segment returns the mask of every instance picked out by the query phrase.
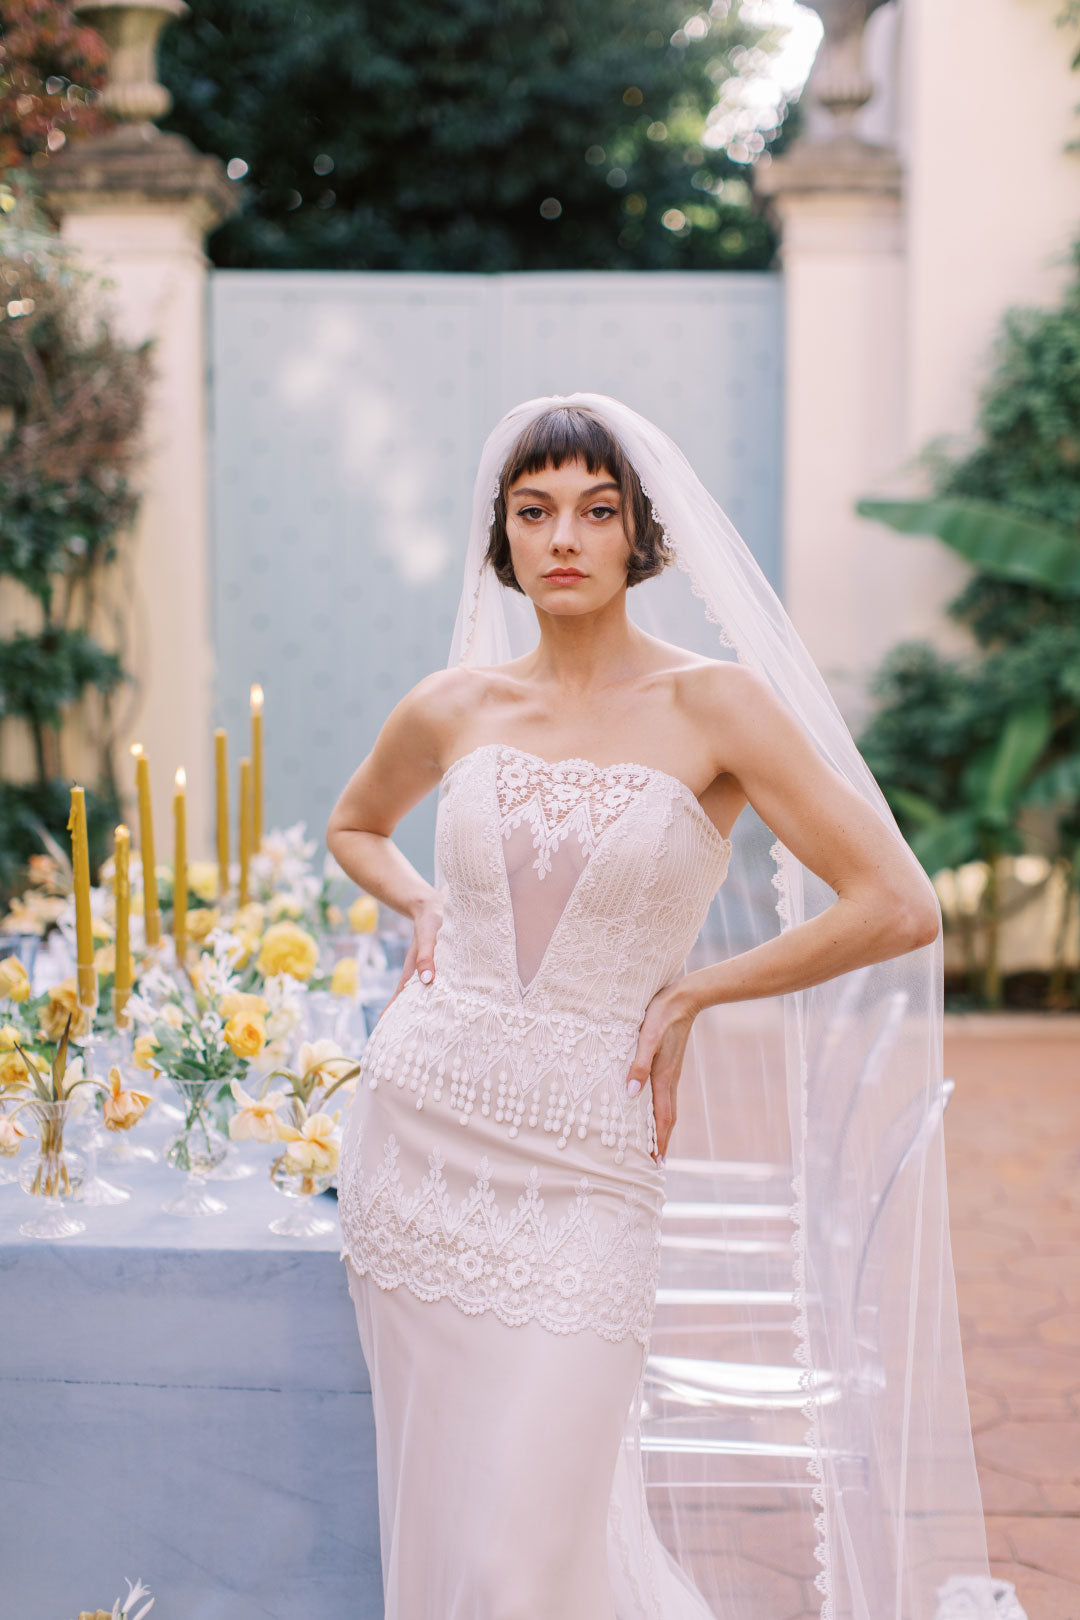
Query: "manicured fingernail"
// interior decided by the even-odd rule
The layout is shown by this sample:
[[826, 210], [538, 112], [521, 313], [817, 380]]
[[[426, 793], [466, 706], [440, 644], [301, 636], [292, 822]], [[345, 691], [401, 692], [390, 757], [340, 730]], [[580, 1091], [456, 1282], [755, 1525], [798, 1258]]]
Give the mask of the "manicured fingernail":
[[424, 969], [420, 974], [421, 981], [426, 985], [431, 983], [433, 979], [433, 971], [430, 969]]
[[635, 1096], [641, 1089], [641, 1082], [636, 1079], [631, 1079], [628, 1083], [627, 1090], [629, 1096]]

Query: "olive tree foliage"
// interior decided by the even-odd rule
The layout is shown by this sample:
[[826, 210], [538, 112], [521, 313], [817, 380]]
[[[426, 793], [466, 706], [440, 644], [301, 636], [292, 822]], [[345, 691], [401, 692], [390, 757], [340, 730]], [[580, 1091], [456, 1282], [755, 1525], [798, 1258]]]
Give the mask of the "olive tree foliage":
[[159, 51], [159, 73], [175, 100], [163, 124], [224, 159], [243, 190], [243, 208], [212, 235], [208, 249], [218, 267], [487, 271], [563, 268], [762, 268], [774, 261], [775, 229], [753, 202], [752, 159], [767, 147], [779, 151], [793, 124], [780, 105], [772, 129], [746, 132], [744, 144], [709, 145], [716, 104], [734, 105], [740, 85], [763, 70], [784, 30], [752, 25], [729, 0], [690, 16], [686, 0], [486, 0], [411, 0], [408, 5], [332, 0], [203, 0], [184, 21], [167, 29]]

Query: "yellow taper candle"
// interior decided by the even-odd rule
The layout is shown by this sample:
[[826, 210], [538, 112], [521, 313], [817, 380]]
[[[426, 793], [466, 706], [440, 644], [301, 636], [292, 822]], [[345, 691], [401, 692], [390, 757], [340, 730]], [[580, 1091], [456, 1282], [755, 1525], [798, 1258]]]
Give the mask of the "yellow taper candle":
[[252, 832], [251, 853], [257, 853], [261, 850], [263, 837], [264, 783], [263, 720], [264, 693], [260, 684], [253, 684], [250, 691], [252, 763]]
[[217, 728], [214, 733], [215, 751], [217, 830], [218, 889], [219, 899], [224, 899], [228, 888], [229, 854], [228, 790], [227, 775], [227, 734], [223, 728]]
[[145, 938], [147, 946], [159, 945], [161, 937], [161, 918], [156, 876], [149, 764], [141, 744], [131, 744], [131, 751], [136, 763], [136, 784], [138, 800], [140, 851], [143, 877]]
[[129, 875], [130, 831], [125, 824], [115, 827], [114, 838], [115, 963], [113, 998], [114, 1019], [118, 1027], [126, 1027], [128, 1020], [125, 1009], [132, 985], [132, 972], [130, 946], [130, 879]]
[[71, 804], [67, 828], [71, 834], [76, 922], [76, 964], [77, 1000], [80, 1007], [94, 1010], [97, 1005], [97, 978], [95, 966], [90, 901], [90, 885], [88, 843], [84, 788], [74, 785], [71, 790]]
[[186, 834], [186, 773], [181, 767], [176, 771], [174, 801], [174, 878], [173, 901], [173, 933], [177, 959], [182, 963], [185, 957], [187, 942], [187, 912], [188, 890]]
[[241, 906], [246, 905], [250, 899], [249, 884], [249, 868], [253, 838], [253, 783], [252, 760], [245, 758], [240, 761], [239, 790], [239, 888], [238, 901]]

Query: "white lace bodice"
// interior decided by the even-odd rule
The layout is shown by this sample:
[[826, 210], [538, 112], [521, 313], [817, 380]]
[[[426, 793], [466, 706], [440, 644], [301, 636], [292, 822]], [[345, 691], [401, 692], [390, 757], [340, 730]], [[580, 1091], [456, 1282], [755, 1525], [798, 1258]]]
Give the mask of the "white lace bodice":
[[494, 1308], [512, 1322], [532, 1316], [564, 1329], [589, 1323], [610, 1336], [647, 1332], [655, 1285], [662, 1178], [650, 1156], [655, 1137], [649, 1088], [629, 1099], [625, 1083], [643, 1015], [654, 993], [678, 974], [732, 853], [688, 786], [660, 770], [628, 763], [601, 767], [577, 758], [551, 763], [511, 746], [491, 743], [460, 758], [444, 776], [436, 827], [436, 858], [444, 905], [431, 987], [413, 978], [378, 1022], [363, 1057], [364, 1077], [347, 1117], [338, 1190], [345, 1246], [354, 1263], [390, 1287], [403, 1280], [424, 1297], [453, 1297], [466, 1309]]

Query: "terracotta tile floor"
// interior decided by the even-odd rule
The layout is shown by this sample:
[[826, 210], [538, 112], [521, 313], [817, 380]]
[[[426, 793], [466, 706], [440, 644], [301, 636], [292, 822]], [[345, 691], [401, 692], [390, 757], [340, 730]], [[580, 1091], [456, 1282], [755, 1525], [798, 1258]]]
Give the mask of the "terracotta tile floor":
[[956, 1090], [945, 1114], [951, 1221], [967, 1379], [994, 1573], [1013, 1581], [1030, 1620], [1080, 1620], [1080, 1018], [1051, 1028], [1009, 1017], [990, 1038], [949, 1018], [945, 1038], [945, 1072], [956, 1080]]

